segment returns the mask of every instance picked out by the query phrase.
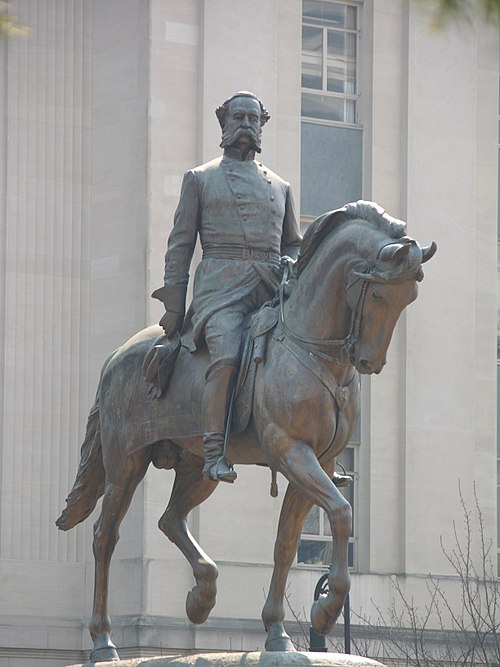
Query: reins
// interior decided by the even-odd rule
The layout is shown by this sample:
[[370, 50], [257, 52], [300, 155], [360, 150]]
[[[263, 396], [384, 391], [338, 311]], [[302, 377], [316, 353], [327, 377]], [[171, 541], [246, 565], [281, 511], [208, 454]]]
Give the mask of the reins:
[[325, 339], [306, 336], [298, 333], [292, 329], [285, 319], [284, 302], [284, 289], [290, 273], [289, 263], [286, 263], [279, 289], [280, 319], [281, 332], [288, 338], [324, 360], [334, 362], [340, 365], [348, 365], [351, 361], [351, 350], [359, 339], [362, 318], [366, 296], [370, 282], [401, 282], [409, 277], [408, 273], [400, 271], [390, 279], [377, 275], [377, 261], [384, 247], [392, 245], [395, 241], [385, 239], [377, 247], [370, 266], [365, 272], [354, 272], [355, 278], [346, 288], [347, 294], [355, 285], [360, 284], [359, 292], [357, 295], [355, 308], [351, 312], [351, 320], [348, 335], [343, 339]]
[[289, 268], [288, 263], [285, 268], [279, 290], [279, 321], [283, 335], [324, 360], [334, 362], [340, 365], [347, 365], [350, 360], [350, 351], [359, 338], [363, 308], [370, 279], [358, 277], [347, 288], [348, 290], [361, 280], [361, 287], [356, 302], [356, 306], [352, 312], [350, 326], [348, 334], [344, 339], [325, 339], [307, 336], [297, 333], [286, 323], [284, 309], [284, 288], [289, 276]]
[[[278, 292], [279, 296], [279, 326], [274, 336], [311, 374], [317, 378], [330, 394], [340, 414], [348, 401], [350, 396], [350, 386], [357, 374], [354, 368], [352, 373], [345, 384], [338, 384], [330, 370], [325, 367], [321, 360], [337, 363], [342, 366], [347, 366], [351, 361], [351, 351], [359, 336], [364, 305], [370, 280], [371, 267], [366, 275], [357, 275], [354, 281], [347, 287], [347, 291], [360, 284], [359, 292], [355, 300], [356, 304], [352, 311], [349, 331], [345, 339], [323, 339], [299, 334], [286, 323], [284, 306], [285, 300], [285, 286], [289, 278], [290, 268], [288, 262], [285, 266]], [[318, 456], [319, 460], [329, 451], [335, 441], [339, 422], [337, 418], [335, 430], [331, 442]], [[274, 498], [277, 493], [276, 473], [272, 470], [271, 494]]]
[[[285, 320], [285, 287], [290, 275], [290, 264], [286, 262], [278, 292], [279, 304], [279, 324], [272, 337], [279, 342], [313, 375], [318, 379], [331, 395], [340, 415], [350, 397], [350, 386], [357, 374], [354, 368], [348, 380], [342, 386], [337, 383], [331, 371], [320, 360], [333, 362], [341, 366], [353, 365], [352, 349], [359, 339], [365, 302], [369, 286], [373, 282], [400, 282], [408, 278], [409, 274], [399, 270], [392, 281], [387, 274], [379, 273], [377, 261], [383, 248], [393, 244], [394, 240], [385, 239], [376, 248], [370, 267], [364, 272], [353, 271], [354, 279], [346, 287], [348, 306], [350, 290], [356, 289], [357, 293], [352, 300], [356, 303], [353, 309], [351, 306], [351, 320], [347, 336], [342, 339], [326, 339], [298, 334]], [[319, 460], [333, 447], [337, 433], [339, 419], [337, 419], [334, 434], [328, 446], [318, 456]], [[271, 494], [274, 498], [277, 494], [276, 471], [272, 469]]]

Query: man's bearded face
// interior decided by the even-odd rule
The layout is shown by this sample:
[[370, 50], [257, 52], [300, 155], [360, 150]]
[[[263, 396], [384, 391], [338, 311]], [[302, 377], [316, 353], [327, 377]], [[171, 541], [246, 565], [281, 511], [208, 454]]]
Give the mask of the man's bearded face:
[[229, 107], [224, 125], [222, 136], [221, 147], [226, 148], [231, 146], [236, 147], [244, 151], [253, 150], [259, 153], [261, 152], [261, 111], [259, 103], [255, 98], [247, 97], [237, 97], [231, 101]]

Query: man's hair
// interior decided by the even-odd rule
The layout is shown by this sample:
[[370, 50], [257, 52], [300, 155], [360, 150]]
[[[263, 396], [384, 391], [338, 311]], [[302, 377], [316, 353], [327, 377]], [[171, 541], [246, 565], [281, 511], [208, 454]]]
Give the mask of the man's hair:
[[226, 119], [230, 103], [236, 98], [241, 97], [249, 97], [254, 99], [258, 102], [261, 111], [260, 120], [261, 127], [269, 120], [271, 116], [260, 100], [253, 93], [246, 91], [239, 91], [217, 108], [215, 112], [219, 121], [221, 128], [224, 129]]

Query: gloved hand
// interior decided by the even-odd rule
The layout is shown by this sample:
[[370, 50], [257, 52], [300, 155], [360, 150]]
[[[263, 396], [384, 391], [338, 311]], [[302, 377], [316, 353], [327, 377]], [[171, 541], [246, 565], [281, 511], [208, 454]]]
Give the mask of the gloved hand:
[[290, 270], [296, 262], [298, 260], [296, 260], [291, 257], [287, 255], [283, 255], [280, 259], [280, 263], [282, 267], [288, 266]]
[[280, 259], [280, 266], [282, 270], [282, 280], [288, 281], [293, 275], [293, 271], [295, 263], [296, 265], [296, 260], [291, 257], [287, 255], [283, 255]]
[[167, 310], [160, 320], [159, 324], [164, 330], [165, 334], [168, 338], [172, 338], [179, 333], [182, 327], [184, 316], [181, 314], [170, 311]]

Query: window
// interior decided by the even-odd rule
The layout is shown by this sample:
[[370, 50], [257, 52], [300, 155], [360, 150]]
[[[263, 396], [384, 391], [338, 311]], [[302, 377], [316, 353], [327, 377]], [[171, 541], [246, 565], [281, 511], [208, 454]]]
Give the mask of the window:
[[[324, 511], [315, 505], [310, 511], [304, 522], [301, 539], [298, 550], [297, 559], [298, 564], [321, 566], [330, 566], [332, 559], [332, 541], [330, 525]], [[349, 502], [353, 510], [353, 520], [352, 531], [348, 547], [348, 563], [350, 568], [355, 568], [356, 558], [355, 518], [356, 512], [355, 502], [357, 478], [356, 470], [357, 446], [349, 445], [337, 459], [337, 464], [341, 465], [346, 472], [353, 477], [354, 481], [349, 487], [339, 489]]]
[[[340, 1], [326, 0], [303, 0], [302, 27], [302, 115], [301, 138], [301, 210], [304, 227], [320, 214], [362, 198], [363, 131], [358, 119], [360, 14], [362, 3], [355, 0]], [[305, 519], [297, 556], [298, 564], [329, 567], [332, 559], [332, 542], [330, 526], [324, 511], [314, 506]], [[351, 568], [357, 567], [356, 507], [358, 446], [360, 441], [359, 426], [352, 441], [337, 460], [354, 479], [353, 485], [340, 490], [353, 507], [353, 528], [349, 543], [348, 561]]]
[[353, 4], [315, 0], [303, 0], [302, 47], [302, 117], [349, 124], [357, 124], [357, 74], [358, 30], [358, 7]]
[[363, 116], [363, 108], [358, 102], [362, 63], [359, 53], [362, 3], [351, 0], [345, 2], [329, 0], [303, 0], [302, 27], [302, 98], [301, 149], [301, 213], [315, 217], [326, 211], [343, 206], [346, 202], [359, 200], [363, 195], [363, 132], [360, 120]]

